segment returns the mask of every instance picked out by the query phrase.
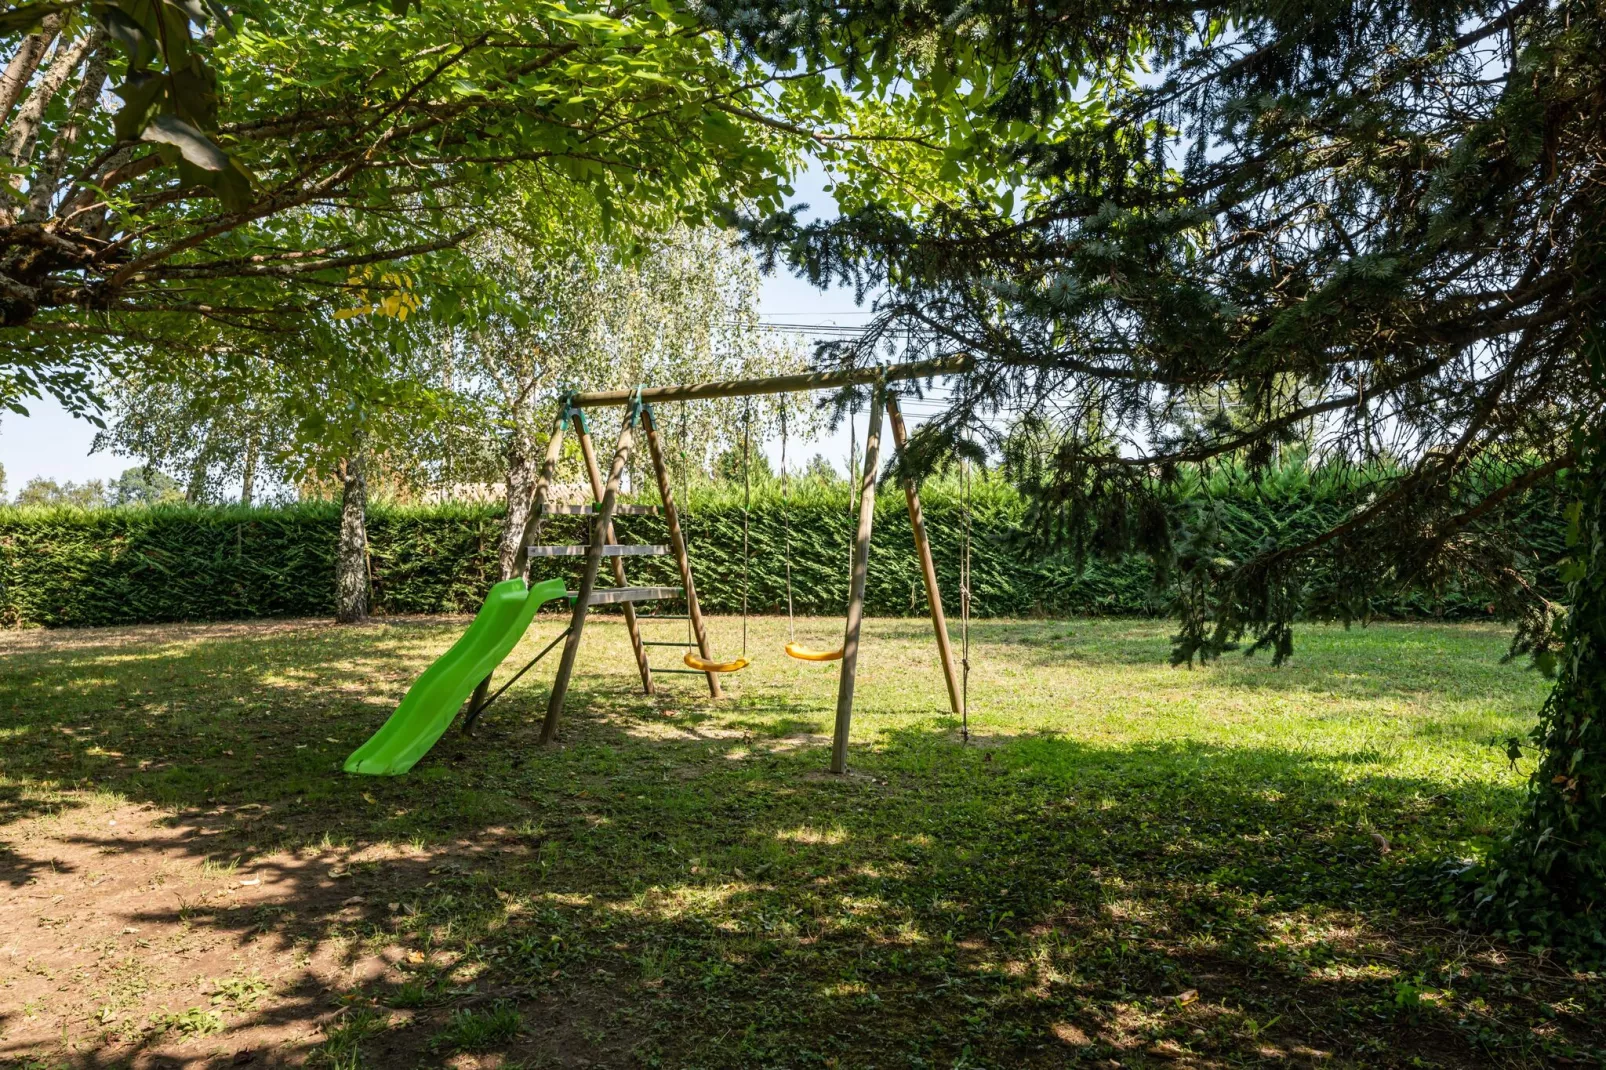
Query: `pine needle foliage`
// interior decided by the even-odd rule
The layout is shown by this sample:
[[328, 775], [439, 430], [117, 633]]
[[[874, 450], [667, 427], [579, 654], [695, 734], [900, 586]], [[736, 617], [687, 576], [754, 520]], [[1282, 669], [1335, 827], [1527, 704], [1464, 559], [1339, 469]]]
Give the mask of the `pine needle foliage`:
[[[946, 153], [977, 175], [956, 193], [929, 182], [919, 204], [868, 188], [838, 218], [803, 221], [797, 212], [747, 220], [751, 239], [810, 275], [880, 292], [877, 318], [860, 337], [833, 343], [839, 362], [862, 362], [893, 338], [907, 359], [967, 352], [974, 369], [950, 386], [950, 411], [924, 425], [932, 457], [952, 443], [997, 437], [995, 413], [1028, 414], [1048, 431], [1039, 506], [1070, 538], [1132, 534], [1179, 565], [1177, 659], [1209, 658], [1243, 644], [1287, 658], [1295, 620], [1311, 611], [1312, 571], [1336, 564], [1346, 605], [1476, 570], [1520, 628], [1514, 650], [1573, 665], [1541, 721], [1542, 764], [1590, 807], [1556, 808], [1517, 832], [1530, 860], [1511, 864], [1548, 897], [1530, 898], [1532, 931], [1558, 933], [1552, 914], [1566, 910], [1591, 941], [1606, 942], [1597, 904], [1606, 901], [1606, 772], [1574, 734], [1598, 735], [1606, 707], [1583, 658], [1606, 606], [1585, 596], [1567, 612], [1527, 580], [1502, 515], [1539, 480], [1603, 458], [1577, 446], [1600, 435], [1606, 391], [1599, 355], [1606, 282], [1606, 7], [1597, 0], [1252, 0], [1230, 4], [977, 0], [709, 0], [718, 17], [771, 63], [829, 65], [878, 87], [898, 85], [973, 135]], [[1379, 473], [1366, 503], [1304, 541], [1270, 540], [1254, 555], [1224, 554], [1216, 515], [1166, 534], [1151, 482], [1185, 464], [1225, 461], [1263, 468], [1293, 446]], [[1488, 471], [1522, 460], [1511, 483], [1489, 485]], [[1582, 569], [1596, 576], [1598, 544], [1584, 543]]]

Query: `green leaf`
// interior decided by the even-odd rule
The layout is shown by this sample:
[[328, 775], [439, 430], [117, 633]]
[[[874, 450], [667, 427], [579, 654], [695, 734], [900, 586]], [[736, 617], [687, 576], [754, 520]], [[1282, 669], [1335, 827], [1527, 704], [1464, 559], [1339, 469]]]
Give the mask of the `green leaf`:
[[114, 116], [114, 130], [118, 140], [130, 140], [139, 136], [146, 126], [149, 115], [168, 86], [167, 76], [147, 71], [132, 71], [115, 91], [126, 103]]
[[46, 16], [79, 6], [75, 3], [36, 3], [13, 8], [0, 13], [0, 34], [9, 34], [30, 33], [36, 31], [40, 23]]
[[230, 157], [208, 137], [189, 123], [173, 114], [160, 114], [155, 117], [139, 136], [142, 141], [175, 147], [183, 159], [194, 166], [210, 172], [222, 172], [228, 165]]
[[158, 55], [156, 27], [136, 18], [122, 5], [108, 5], [103, 10], [102, 20], [111, 38], [121, 46], [127, 55], [129, 68], [131, 72], [145, 69]]
[[187, 64], [173, 69], [169, 77], [169, 96], [174, 112], [187, 122], [200, 129], [209, 129], [217, 125], [217, 100], [214, 75], [201, 61], [199, 56], [191, 55]]

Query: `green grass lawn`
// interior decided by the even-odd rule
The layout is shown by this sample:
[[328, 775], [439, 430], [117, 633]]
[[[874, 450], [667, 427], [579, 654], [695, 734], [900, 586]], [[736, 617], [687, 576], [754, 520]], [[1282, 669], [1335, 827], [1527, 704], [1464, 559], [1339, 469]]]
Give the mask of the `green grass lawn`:
[[[1534, 1066], [1600, 1057], [1603, 985], [1458, 926], [1448, 873], [1487, 850], [1517, 812], [1525, 770], [1508, 766], [1503, 742], [1531, 726], [1546, 682], [1500, 659], [1506, 634], [1483, 626], [1304, 627], [1287, 666], [1235, 656], [1206, 668], [1168, 668], [1165, 622], [987, 621], [972, 626], [970, 745], [948, 712], [928, 624], [918, 620], [868, 621], [848, 777], [825, 772], [836, 670], [783, 657], [784, 620], [751, 623], [752, 665], [712, 704], [697, 677], [662, 677], [657, 697], [641, 697], [618, 622], [589, 628], [558, 747], [534, 745], [552, 666], [544, 662], [488, 713], [475, 739], [452, 733], [404, 779], [352, 779], [337, 772], [342, 758], [382, 722], [415, 674], [460, 633], [465, 621], [402, 621], [346, 630], [315, 622], [0, 635], [1, 889], [47, 880], [75, 815], [151, 803], [154, 826], [207, 827], [175, 849], [208, 874], [268, 873], [283, 893], [270, 907], [215, 902], [147, 912], [142, 925], [222, 933], [278, 963], [247, 1002], [174, 971], [163, 982], [171, 1019], [97, 1025], [114, 952], [59, 989], [61, 1030], [21, 1043], [51, 1010], [3, 1009], [21, 966], [0, 961], [0, 1059], [106, 1066], [172, 1051], [204, 1062], [234, 1030], [276, 1038], [262, 1057], [330, 1066], [1011, 1067], [1190, 1065]], [[301, 983], [295, 970], [322, 955], [351, 965], [348, 982]], [[543, 616], [511, 660], [518, 665], [560, 626]], [[739, 621], [716, 622], [716, 654], [740, 648]], [[840, 621], [800, 622], [799, 636], [825, 643]]]

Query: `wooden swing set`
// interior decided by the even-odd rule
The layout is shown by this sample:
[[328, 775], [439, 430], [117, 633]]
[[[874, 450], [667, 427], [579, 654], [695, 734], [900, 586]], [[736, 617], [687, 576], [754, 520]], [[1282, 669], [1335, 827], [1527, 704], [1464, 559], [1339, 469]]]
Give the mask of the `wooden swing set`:
[[[959, 356], [903, 365], [697, 384], [569, 394], [561, 399], [560, 410], [548, 445], [513, 574], [522, 576], [531, 557], [584, 556], [578, 589], [567, 592], [573, 609], [548, 703], [540, 739], [543, 744], [555, 739], [589, 610], [596, 606], [620, 604], [645, 695], [654, 693], [654, 673], [704, 675], [711, 698], [724, 697], [719, 676], [745, 668], [745, 581], [743, 657], [722, 659], [712, 656], [653, 404], [803, 392], [870, 384], [872, 393], [859, 493], [844, 640], [839, 650], [816, 650], [790, 640], [786, 653], [805, 661], [841, 661], [830, 770], [845, 774], [881, 445], [882, 414], [885, 410], [896, 447], [903, 450], [908, 437], [896, 396], [887, 389], [888, 383], [965, 372], [970, 358]], [[916, 485], [906, 478], [904, 486], [913, 534], [952, 712], [966, 722], [965, 691], [958, 680], [935, 570]], [[586, 467], [594, 504], [563, 504], [548, 501], [566, 435], [572, 428]], [[636, 448], [637, 430], [645, 440], [662, 506], [621, 504], [618, 500], [621, 478]], [[683, 656], [683, 668], [654, 667], [648, 663], [648, 648], [688, 645], [642, 639], [643, 622], [686, 620], [696, 651]], [[638, 587], [627, 584], [625, 557], [672, 554], [681, 580], [681, 587]], [[585, 415], [587, 409], [624, 407], [618, 442], [606, 477], [601, 471]], [[665, 545], [621, 544], [615, 540], [614, 516], [657, 513], [662, 512], [670, 541]], [[579, 545], [546, 545], [539, 541], [543, 519], [555, 514], [591, 515], [590, 542]], [[636, 613], [637, 604], [684, 598], [686, 614]], [[469, 703], [470, 722], [489, 704], [487, 676]], [[604, 557], [609, 560], [614, 586], [597, 585]], [[791, 618], [790, 549], [788, 545], [788, 613]]]

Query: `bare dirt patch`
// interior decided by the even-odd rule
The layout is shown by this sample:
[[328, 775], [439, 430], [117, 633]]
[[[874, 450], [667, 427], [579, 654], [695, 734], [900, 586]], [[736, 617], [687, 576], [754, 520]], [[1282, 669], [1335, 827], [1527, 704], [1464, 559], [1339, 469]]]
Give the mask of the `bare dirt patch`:
[[[542, 996], [481, 982], [457, 968], [457, 956], [399, 930], [437, 881], [472, 873], [493, 855], [503, 861], [530, 855], [541, 839], [501, 827], [430, 850], [378, 846], [223, 856], [208, 852], [208, 841], [226, 835], [241, 813], [223, 809], [180, 815], [88, 795], [72, 798], [55, 813], [15, 823], [0, 851], [0, 1065], [150, 1068], [333, 1065], [347, 1040], [384, 1066], [432, 1064], [488, 1069], [529, 1060], [553, 1067], [623, 1065], [632, 1041], [625, 1033], [604, 1037], [572, 999], [585, 990], [582, 1007], [606, 1008], [609, 994], [587, 978]], [[491, 1006], [514, 1008], [524, 1026], [490, 1055], [441, 1051], [434, 1039]], [[398, 929], [390, 940], [374, 933]]]
[[205, 1065], [243, 1051], [287, 1054], [320, 1041], [319, 1005], [333, 1012], [329, 997], [359, 982], [377, 980], [391, 964], [378, 955], [350, 958], [334, 946], [302, 947], [295, 936], [294, 920], [326, 924], [358, 913], [335, 873], [346, 860], [335, 853], [309, 857], [261, 857], [242, 867], [198, 857], [198, 846], [217, 831], [217, 814], [174, 820], [154, 807], [90, 803], [14, 827], [0, 875], [0, 981], [4, 994], [2, 1055], [38, 1052], [126, 1057], [134, 1066]]

